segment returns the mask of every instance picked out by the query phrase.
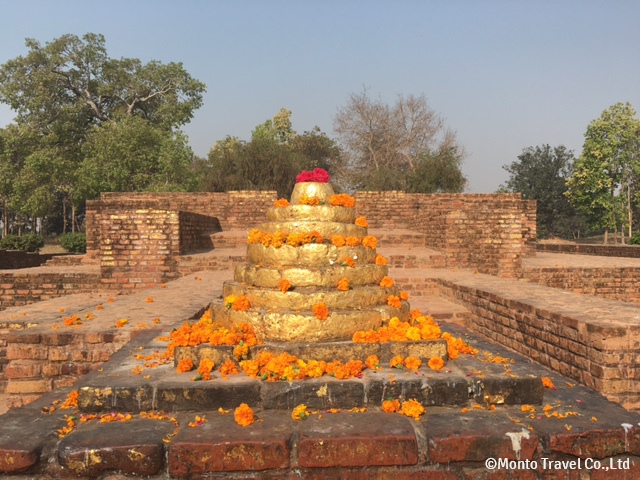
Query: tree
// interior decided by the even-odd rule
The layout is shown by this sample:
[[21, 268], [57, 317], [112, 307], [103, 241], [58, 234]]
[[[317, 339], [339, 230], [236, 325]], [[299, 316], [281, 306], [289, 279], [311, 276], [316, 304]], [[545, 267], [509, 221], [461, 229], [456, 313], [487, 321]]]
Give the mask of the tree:
[[538, 236], [578, 237], [585, 229], [586, 225], [583, 218], [573, 208], [565, 195], [567, 189], [566, 180], [571, 176], [573, 161], [573, 152], [561, 145], [553, 148], [547, 145], [524, 148], [517, 161], [503, 167], [510, 175], [505, 185], [501, 185], [501, 190], [507, 192], [521, 193], [523, 198], [537, 201], [537, 214]]
[[592, 121], [587, 128], [582, 155], [576, 160], [573, 176], [567, 180], [568, 191], [567, 195], [571, 203], [588, 217], [593, 224], [605, 229], [605, 244], [608, 240], [608, 232], [613, 229], [615, 234], [620, 226], [624, 244], [624, 229], [628, 229], [628, 235], [632, 237], [634, 202], [638, 193], [636, 187], [640, 170], [640, 120], [634, 117], [636, 113], [629, 102], [616, 104], [603, 111], [600, 117]]
[[[34, 139], [30, 151], [22, 152], [21, 167], [17, 175], [12, 204], [32, 216], [50, 212], [60, 197], [64, 211], [71, 207], [72, 231], [75, 227], [75, 210], [87, 195], [97, 195], [97, 190], [88, 186], [106, 186], [103, 178], [86, 178], [91, 173], [100, 174], [102, 169], [112, 172], [121, 170], [124, 159], [102, 156], [101, 169], [90, 168], [97, 155], [98, 136], [121, 140], [125, 136], [141, 139], [142, 144], [129, 144], [132, 150], [126, 152], [131, 156], [138, 147], [144, 148], [148, 136], [138, 134], [144, 129], [160, 143], [175, 141], [184, 144], [177, 129], [191, 119], [194, 111], [201, 106], [205, 85], [190, 76], [179, 62], [164, 64], [154, 61], [144, 64], [138, 59], [126, 58], [112, 59], [107, 55], [104, 36], [90, 33], [80, 38], [74, 35], [64, 35], [44, 45], [33, 39], [26, 39], [28, 53], [0, 65], [0, 101], [8, 104], [16, 113], [16, 128], [27, 128]], [[157, 157], [150, 163], [165, 164], [159, 169], [172, 167], [182, 168], [183, 159], [176, 163]], [[160, 155], [160, 149], [145, 149], [146, 156], [152, 151]], [[175, 178], [183, 175], [181, 171], [168, 176]], [[115, 143], [110, 149], [123, 152]], [[147, 186], [151, 184], [137, 181], [133, 184]], [[108, 136], [106, 125], [114, 127]], [[132, 128], [132, 132], [124, 134], [124, 128]], [[85, 147], [89, 138], [93, 147]], [[103, 140], [100, 149], [107, 150]], [[84, 157], [90, 153], [87, 165]], [[143, 129], [141, 122], [148, 124]], [[143, 175], [151, 174], [146, 170]]]
[[338, 164], [341, 153], [339, 146], [316, 126], [312, 131], [298, 134], [293, 130], [290, 119], [291, 111], [283, 108], [272, 118], [257, 126], [252, 133], [252, 139], [248, 142], [229, 136], [222, 140], [217, 141], [209, 153], [207, 160], [198, 160], [197, 169], [201, 176], [201, 189], [208, 191], [248, 190], [261, 189], [276, 190], [281, 197], [288, 197], [293, 188], [297, 174], [301, 171], [318, 167], [326, 169], [331, 173], [334, 166]]
[[[426, 193], [443, 191], [460, 192], [465, 188], [466, 180], [459, 169], [465, 151], [457, 142], [455, 134], [445, 126], [444, 121], [428, 104], [424, 96], [399, 96], [394, 106], [370, 99], [365, 91], [359, 94], [351, 94], [346, 105], [339, 109], [334, 121], [334, 128], [348, 155], [345, 171], [354, 188], [380, 190], [401, 190]], [[438, 179], [431, 175], [431, 168], [438, 170]]]

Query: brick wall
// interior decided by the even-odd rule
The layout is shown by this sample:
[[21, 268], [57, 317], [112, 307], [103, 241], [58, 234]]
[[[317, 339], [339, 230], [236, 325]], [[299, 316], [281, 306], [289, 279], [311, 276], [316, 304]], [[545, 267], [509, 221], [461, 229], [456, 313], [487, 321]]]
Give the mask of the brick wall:
[[604, 256], [640, 258], [640, 246], [632, 245], [607, 245], [599, 244], [595, 245], [589, 244], [535, 244], [536, 251], [541, 251], [559, 253]]
[[0, 249], [0, 269], [16, 269], [36, 267], [41, 265], [55, 256], [52, 254], [45, 254], [33, 253], [16, 250], [6, 250]]
[[634, 267], [617, 267], [612, 268], [528, 268], [523, 271], [523, 278], [533, 283], [558, 288], [576, 293], [588, 294], [623, 301], [640, 305], [640, 283], [638, 279], [640, 275], [640, 268]]
[[203, 249], [212, 249], [212, 243], [210, 234], [222, 231], [218, 218], [208, 216], [189, 212], [180, 211], [178, 214], [179, 220], [179, 232], [180, 238], [179, 243], [180, 255], [199, 251]]
[[521, 257], [530, 252], [528, 245], [536, 236], [535, 219], [535, 201], [523, 201], [520, 194], [410, 194], [394, 191], [390, 192], [356, 192], [356, 208], [358, 215], [366, 216], [371, 228], [409, 229], [426, 234], [426, 246], [443, 252], [447, 260], [447, 266], [454, 266], [474, 268], [481, 272], [508, 277], [517, 277], [521, 266]]
[[175, 270], [175, 259], [180, 253], [179, 213], [175, 211], [152, 209], [122, 210], [103, 209], [98, 220], [100, 228], [100, 249], [99, 253], [101, 281], [105, 287], [129, 289], [153, 287], [177, 277]]
[[72, 385], [79, 377], [88, 373], [109, 359], [111, 355], [128, 342], [130, 337], [127, 332], [71, 333], [30, 333], [24, 332], [11, 332], [4, 336], [6, 344], [5, 353], [4, 376], [9, 407], [17, 407], [30, 403], [45, 394], [58, 388]]
[[[605, 395], [610, 400], [618, 403], [630, 410], [640, 410], [638, 392], [640, 388], [640, 378], [637, 373], [640, 369], [640, 330], [630, 312], [622, 313], [622, 320], [616, 322], [602, 321], [593, 313], [594, 305], [582, 310], [582, 305], [560, 305], [558, 298], [551, 302], [499, 293], [496, 289], [459, 284], [445, 279], [438, 279], [437, 283], [441, 293], [467, 308], [471, 315], [470, 327], [494, 341], [528, 357], [537, 362]], [[610, 311], [612, 304], [601, 304], [596, 310]], [[545, 299], [557, 295], [549, 291]]]
[[15, 306], [21, 306], [74, 293], [89, 293], [94, 292], [100, 288], [100, 280], [98, 272], [79, 272], [75, 273], [53, 272], [41, 272], [31, 273], [22, 271], [18, 272], [0, 272], [0, 310]]

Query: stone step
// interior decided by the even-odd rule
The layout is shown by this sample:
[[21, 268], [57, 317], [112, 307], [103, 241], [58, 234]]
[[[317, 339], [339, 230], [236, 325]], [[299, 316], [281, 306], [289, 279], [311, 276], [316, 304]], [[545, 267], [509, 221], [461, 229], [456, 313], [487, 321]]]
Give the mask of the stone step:
[[[75, 475], [84, 478], [103, 478], [111, 472], [119, 472], [119, 479], [145, 475], [154, 480], [203, 477], [288, 479], [301, 478], [486, 478], [485, 462], [490, 458], [521, 462], [515, 470], [532, 479], [554, 478], [557, 470], [566, 470], [559, 461], [574, 461], [580, 478], [609, 478], [589, 471], [586, 460], [618, 468], [623, 478], [637, 478], [640, 470], [640, 414], [628, 412], [593, 391], [571, 384], [567, 378], [552, 373], [513, 354], [513, 359], [535, 375], [550, 374], [557, 388], [546, 390], [543, 405], [531, 405], [526, 412], [518, 405], [482, 403], [440, 407], [427, 405], [424, 414], [418, 419], [382, 412], [379, 405], [353, 411], [351, 406], [329, 411], [328, 405], [308, 405], [309, 417], [301, 422], [292, 419], [292, 408], [303, 402], [297, 400], [280, 409], [265, 409], [257, 406], [252, 397], [237, 389], [232, 377], [224, 384], [235, 393], [233, 402], [213, 395], [200, 409], [156, 415], [156, 420], [135, 410], [131, 415], [110, 410], [102, 417], [72, 409], [43, 413], [55, 401], [64, 400], [70, 389], [54, 392], [26, 407], [10, 411], [0, 421], [0, 472], [45, 480]], [[255, 412], [256, 422], [244, 428], [235, 423], [233, 413], [240, 403], [247, 403]], [[60, 441], [54, 432], [68, 425], [64, 415], [74, 418], [74, 429]], [[410, 400], [413, 392], [404, 388], [392, 393], [390, 397]], [[491, 347], [494, 354], [508, 354], [478, 337], [478, 347]], [[523, 478], [510, 476], [504, 464], [496, 473], [501, 478]], [[122, 372], [122, 378], [140, 378]]]

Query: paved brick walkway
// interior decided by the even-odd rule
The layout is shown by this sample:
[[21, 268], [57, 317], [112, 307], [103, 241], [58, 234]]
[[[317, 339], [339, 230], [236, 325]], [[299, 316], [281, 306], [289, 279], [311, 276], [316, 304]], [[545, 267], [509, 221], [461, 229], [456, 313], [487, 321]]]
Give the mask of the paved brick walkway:
[[527, 257], [523, 258], [523, 268], [609, 268], [640, 267], [640, 258], [620, 257], [606, 257], [590, 255], [566, 254], [559, 253], [537, 252], [535, 257]]

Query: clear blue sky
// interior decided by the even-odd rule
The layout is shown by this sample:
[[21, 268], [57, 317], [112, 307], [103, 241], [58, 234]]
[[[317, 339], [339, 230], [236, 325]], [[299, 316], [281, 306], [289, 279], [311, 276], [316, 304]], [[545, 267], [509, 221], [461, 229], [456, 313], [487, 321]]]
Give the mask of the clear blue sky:
[[[613, 103], [630, 101], [640, 111], [640, 1], [634, 0], [492, 0], [314, 0], [269, 1], [161, 0], [22, 0], [0, 0], [0, 64], [25, 53], [24, 38], [31, 37], [44, 43], [69, 32], [81, 36], [88, 32], [104, 34], [109, 56], [183, 62], [190, 74], [208, 85], [203, 106], [185, 129], [195, 153], [204, 157], [216, 140], [231, 134], [247, 140], [253, 127], [274, 115], [283, 106], [293, 111], [293, 127], [300, 132], [317, 126], [332, 136], [333, 116], [351, 92], [359, 92], [366, 85], [370, 95], [392, 104], [398, 94], [425, 94], [432, 108], [443, 116], [469, 154], [462, 167], [469, 180], [468, 192], [481, 193], [495, 191], [507, 178], [501, 166], [513, 162], [525, 147], [545, 144], [564, 145], [579, 155], [588, 123]], [[4, 104], [0, 108], [0, 127], [10, 122], [13, 115]]]

